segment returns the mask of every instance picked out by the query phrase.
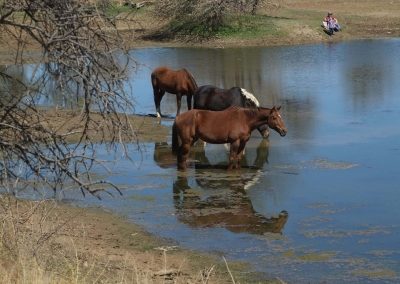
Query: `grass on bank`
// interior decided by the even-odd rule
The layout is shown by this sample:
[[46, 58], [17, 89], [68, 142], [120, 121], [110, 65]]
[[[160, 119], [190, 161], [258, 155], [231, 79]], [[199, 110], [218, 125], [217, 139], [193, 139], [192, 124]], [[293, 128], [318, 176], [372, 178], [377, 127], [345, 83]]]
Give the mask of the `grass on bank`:
[[[150, 235], [134, 225], [119, 217], [100, 210], [65, 206], [53, 200], [35, 201], [20, 200], [3, 194], [0, 198], [0, 283], [14, 283], [211, 283], [250, 283], [265, 282], [264, 277], [250, 271], [246, 264], [231, 262], [224, 262], [221, 258], [182, 250], [178, 247], [171, 246], [165, 241]], [[282, 283], [275, 280], [265, 283]]]
[[163, 28], [162, 32], [157, 33], [156, 37], [163, 40], [167, 39], [180, 38], [188, 40], [198, 40], [202, 41], [213, 38], [228, 39], [235, 39], [240, 40], [253, 39], [263, 37], [283, 37], [287, 34], [286, 30], [280, 28], [278, 22], [282, 20], [270, 16], [262, 15], [231, 15], [226, 18], [223, 25], [212, 31], [208, 26], [204, 26], [194, 22], [187, 22], [171, 21], [167, 26]]
[[[181, 42], [183, 46], [188, 43], [192, 45], [196, 43], [201, 46], [222, 46], [229, 44], [237, 46], [260, 45], [295, 44], [338, 41], [371, 38], [396, 37], [400, 36], [400, 18], [398, 14], [400, 10], [400, 2], [388, 0], [376, 1], [367, 0], [363, 1], [326, 1], [318, 0], [314, 1], [298, 0], [288, 1], [279, 0], [270, 2], [279, 4], [274, 6], [260, 6], [255, 15], [247, 14], [240, 14], [225, 15], [222, 25], [211, 30], [205, 25], [189, 21], [185, 16], [181, 22], [174, 20], [170, 22], [156, 18], [153, 10], [154, 6], [148, 5], [140, 17], [143, 21], [142, 39], [152, 42], [172, 43]], [[328, 11], [333, 11], [343, 29], [332, 38], [325, 34], [321, 26], [323, 19]]]
[[263, 15], [243, 15], [236, 17], [229, 17], [226, 22], [226, 24], [219, 29], [215, 34], [217, 37], [226, 38], [250, 39], [257, 38], [263, 36], [283, 36], [286, 34], [285, 31], [280, 30], [278, 25], [276, 23], [277, 20], [272, 17]]

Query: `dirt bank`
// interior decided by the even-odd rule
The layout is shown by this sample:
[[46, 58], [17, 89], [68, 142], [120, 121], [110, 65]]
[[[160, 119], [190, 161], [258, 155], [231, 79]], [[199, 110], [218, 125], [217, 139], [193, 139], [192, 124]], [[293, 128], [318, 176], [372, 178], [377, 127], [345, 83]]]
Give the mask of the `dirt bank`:
[[0, 273], [2, 277], [2, 283], [69, 283], [223, 283], [231, 283], [231, 277], [243, 281], [256, 280], [257, 275], [245, 272], [249, 269], [243, 264], [230, 262], [226, 265], [222, 258], [181, 249], [173, 244], [150, 235], [137, 226], [121, 217], [116, 216], [99, 208], [79, 208], [69, 206], [52, 201], [40, 201], [36, 202], [18, 201], [3, 195], [0, 199], [0, 208], [3, 224], [2, 229], [13, 227], [11, 231], [2, 230], [2, 235], [10, 238], [7, 242], [8, 246], [0, 246]]
[[[43, 124], [59, 133], [76, 133], [73, 135], [68, 136], [68, 142], [75, 143], [80, 137], [81, 133], [85, 127], [83, 118], [81, 112], [79, 111], [66, 110], [57, 108], [52, 108], [48, 109], [40, 109], [40, 116], [43, 117]], [[155, 117], [140, 115], [128, 115], [127, 123], [129, 123], [137, 138], [137, 142], [165, 142], [170, 131], [170, 129], [161, 124], [161, 120]], [[88, 134], [90, 135], [92, 142], [98, 142], [102, 140], [109, 140], [108, 132], [104, 138], [103, 133], [98, 131], [101, 122], [104, 118], [95, 112], [91, 114], [92, 123], [88, 126]]]

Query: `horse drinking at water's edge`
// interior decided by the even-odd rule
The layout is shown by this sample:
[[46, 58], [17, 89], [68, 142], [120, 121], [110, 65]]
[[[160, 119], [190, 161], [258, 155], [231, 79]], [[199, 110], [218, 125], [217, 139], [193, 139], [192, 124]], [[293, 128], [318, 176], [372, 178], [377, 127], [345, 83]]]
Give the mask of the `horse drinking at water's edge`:
[[[199, 87], [194, 94], [194, 109], [201, 109], [217, 111], [223, 110], [228, 108], [234, 106], [249, 108], [255, 108], [260, 106], [259, 102], [254, 95], [249, 92], [243, 88], [235, 87], [228, 89], [223, 89], [210, 85], [205, 85]], [[268, 138], [269, 134], [268, 126], [265, 124], [257, 128], [263, 138]]]
[[259, 108], [250, 109], [238, 107], [231, 107], [223, 111], [191, 110], [176, 117], [173, 125], [172, 138], [172, 151], [177, 154], [178, 166], [179, 169], [186, 169], [186, 162], [191, 146], [199, 139], [209, 143], [219, 144], [230, 143], [230, 152], [228, 169], [240, 168], [239, 162], [242, 157], [245, 146], [250, 137], [252, 131], [261, 125], [266, 124], [271, 128], [277, 131], [282, 137], [288, 133], [279, 111], [280, 107], [273, 107], [272, 109], [259, 107]]
[[197, 84], [191, 73], [185, 69], [175, 70], [170, 69], [167, 67], [159, 67], [152, 71], [151, 77], [151, 81], [153, 89], [154, 100], [157, 114], [157, 117], [161, 117], [160, 103], [166, 91], [167, 92], [176, 95], [177, 105], [177, 111], [176, 115], [180, 114], [181, 100], [182, 96], [187, 95], [187, 104], [189, 111], [192, 107], [192, 97], [194, 93], [197, 88]]

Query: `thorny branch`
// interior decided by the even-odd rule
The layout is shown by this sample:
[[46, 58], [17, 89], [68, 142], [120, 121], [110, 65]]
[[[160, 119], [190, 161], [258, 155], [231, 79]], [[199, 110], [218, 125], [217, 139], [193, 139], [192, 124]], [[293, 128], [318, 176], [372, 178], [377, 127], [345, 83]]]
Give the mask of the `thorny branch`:
[[[114, 185], [104, 186], [99, 190], [98, 184], [106, 185], [105, 181], [93, 180], [90, 174], [91, 169], [101, 162], [96, 159], [95, 144], [100, 143], [123, 143], [127, 141], [136, 141], [136, 137], [127, 114], [132, 111], [133, 105], [124, 87], [127, 78], [128, 60], [118, 55], [125, 53], [114, 19], [108, 16], [102, 8], [88, 2], [73, 0], [9, 0], [0, 2], [0, 31], [3, 40], [16, 40], [15, 65], [23, 64], [26, 60], [26, 46], [31, 43], [41, 49], [41, 58], [30, 75], [22, 69], [0, 67], [0, 187], [7, 188], [16, 182], [22, 186], [21, 181], [36, 189], [46, 186], [56, 191], [71, 183], [80, 188], [84, 192], [95, 194], [101, 189], [112, 188], [117, 189]], [[60, 131], [50, 126], [46, 113], [40, 110], [38, 104], [42, 98], [48, 96], [50, 92], [55, 93], [62, 97], [62, 101], [75, 102], [75, 107], [79, 107], [78, 115], [81, 119], [80, 124], [84, 126], [78, 131]], [[77, 143], [71, 144], [68, 139], [72, 135], [76, 136], [79, 132]], [[95, 125], [96, 136], [101, 138], [94, 141], [92, 135], [93, 125]], [[95, 115], [101, 119], [94, 120]]]

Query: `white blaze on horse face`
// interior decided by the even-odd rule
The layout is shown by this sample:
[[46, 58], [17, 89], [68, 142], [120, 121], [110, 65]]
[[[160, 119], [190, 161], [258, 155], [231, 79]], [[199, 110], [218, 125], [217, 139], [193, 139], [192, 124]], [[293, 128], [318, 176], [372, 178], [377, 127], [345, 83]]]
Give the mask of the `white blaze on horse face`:
[[256, 106], [257, 107], [261, 106], [260, 105], [259, 102], [254, 95], [247, 91], [246, 89], [242, 88], [241, 87], [241, 91], [243, 95], [244, 96], [249, 100], [253, 102]]

